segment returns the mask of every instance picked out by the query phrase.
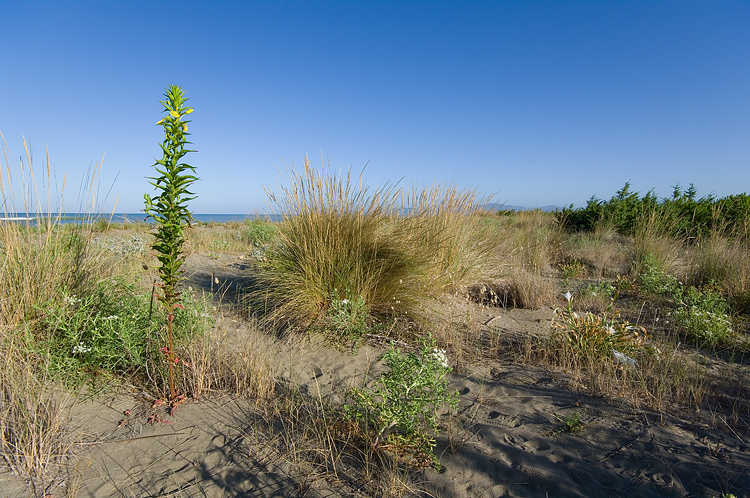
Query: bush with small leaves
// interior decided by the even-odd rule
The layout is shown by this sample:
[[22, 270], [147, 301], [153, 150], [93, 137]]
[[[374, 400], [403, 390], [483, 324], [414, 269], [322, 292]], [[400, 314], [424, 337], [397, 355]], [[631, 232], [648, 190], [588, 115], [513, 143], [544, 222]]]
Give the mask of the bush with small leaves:
[[361, 424], [365, 434], [369, 435], [371, 449], [386, 448], [398, 454], [418, 453], [412, 462], [421, 463], [429, 462], [439, 465], [433, 451], [438, 430], [438, 412], [442, 407], [457, 407], [458, 394], [450, 391], [445, 375], [450, 372], [445, 351], [437, 349], [433, 338], [429, 337], [423, 340], [418, 350], [406, 353], [392, 346], [382, 357], [389, 370], [381, 375], [373, 388], [354, 389], [348, 394], [352, 402], [345, 407], [350, 416]]

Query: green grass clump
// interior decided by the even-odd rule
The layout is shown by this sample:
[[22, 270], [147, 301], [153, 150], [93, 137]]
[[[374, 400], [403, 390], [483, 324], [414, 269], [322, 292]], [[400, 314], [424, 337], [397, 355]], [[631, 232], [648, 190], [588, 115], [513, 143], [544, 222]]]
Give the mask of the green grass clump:
[[250, 244], [255, 247], [261, 247], [269, 244], [276, 235], [278, 231], [276, 224], [262, 219], [253, 219], [245, 222], [243, 227], [239, 230], [238, 237], [242, 243]]

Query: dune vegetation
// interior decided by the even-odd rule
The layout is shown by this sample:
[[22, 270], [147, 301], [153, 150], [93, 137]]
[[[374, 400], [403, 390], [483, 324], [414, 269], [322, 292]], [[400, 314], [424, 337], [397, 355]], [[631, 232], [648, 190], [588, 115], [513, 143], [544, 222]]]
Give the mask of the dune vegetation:
[[[569, 389], [633, 408], [686, 419], [708, 412], [713, 424], [746, 435], [750, 426], [747, 375], [750, 298], [749, 198], [745, 193], [726, 198], [698, 197], [693, 186], [666, 199], [631, 192], [627, 184], [608, 201], [593, 199], [583, 208], [557, 211], [488, 212], [479, 193], [441, 185], [409, 190], [393, 184], [371, 190], [350, 172], [343, 175], [312, 167], [308, 161], [268, 194], [279, 220], [186, 227], [184, 257], [240, 254], [247, 285], [229, 295], [213, 279], [201, 287], [188, 278], [181, 288], [180, 305], [168, 310], [155, 304], [156, 257], [149, 249], [155, 233], [149, 224], [116, 226], [93, 217], [88, 223], [65, 224], [49, 212], [52, 205], [62, 206], [62, 198], [39, 202], [36, 180], [44, 183], [48, 192], [55, 178], [35, 172], [29, 152], [19, 166], [6, 161], [0, 176], [5, 216], [26, 213], [36, 221], [0, 221], [0, 452], [6, 465], [39, 497], [59, 488], [72, 497], [81, 487], [59, 478], [76, 463], [81, 429], [69, 426], [70, 408], [104, 392], [123, 390], [145, 393], [153, 416], [172, 417], [182, 404], [226, 395], [252, 400], [260, 431], [277, 431], [277, 447], [302, 474], [312, 469], [335, 481], [342, 465], [359, 470], [348, 475], [373, 496], [418, 494], [417, 485], [402, 478], [411, 469], [441, 465], [434, 451], [457, 400], [444, 379], [483, 362], [502, 361], [523, 368], [529, 364], [563, 377]], [[366, 345], [383, 351], [388, 370], [370, 384], [343, 394], [338, 403], [304, 395], [278, 376], [269, 344], [312, 339], [351, 353]], [[515, 309], [551, 309], [545, 334], [510, 334], [472, 319], [481, 310]], [[252, 333], [241, 342], [222, 340], [217, 322], [227, 313], [245, 322]], [[88, 182], [96, 206], [96, 170]], [[168, 412], [153, 415], [161, 402]], [[12, 204], [22, 191], [23, 205]]]

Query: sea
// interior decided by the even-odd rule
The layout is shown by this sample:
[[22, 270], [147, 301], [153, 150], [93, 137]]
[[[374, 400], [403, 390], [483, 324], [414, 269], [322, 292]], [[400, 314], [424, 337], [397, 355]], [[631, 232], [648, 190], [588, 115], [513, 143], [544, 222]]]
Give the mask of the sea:
[[[93, 223], [100, 219], [106, 220], [112, 223], [122, 224], [147, 222], [154, 223], [152, 218], [147, 219], [145, 213], [53, 213], [49, 214], [21, 213], [0, 214], [0, 221], [9, 221], [21, 223], [27, 222], [32, 225], [48, 219], [55, 223], [66, 224], [82, 224]], [[274, 221], [279, 219], [278, 215], [223, 213], [193, 213], [193, 217], [196, 222], [217, 223], [242, 222], [263, 219]]]

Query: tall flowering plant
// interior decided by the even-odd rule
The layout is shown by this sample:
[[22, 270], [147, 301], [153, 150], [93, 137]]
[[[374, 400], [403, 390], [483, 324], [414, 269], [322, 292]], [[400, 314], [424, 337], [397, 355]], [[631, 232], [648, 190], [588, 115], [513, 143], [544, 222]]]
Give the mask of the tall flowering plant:
[[173, 326], [175, 310], [181, 307], [180, 296], [177, 287], [183, 273], [181, 267], [185, 260], [183, 249], [185, 238], [184, 229], [192, 223], [193, 217], [186, 204], [196, 196], [188, 189], [196, 179], [195, 168], [181, 161], [186, 154], [195, 151], [187, 149], [189, 133], [185, 117], [193, 112], [193, 108], [184, 106], [187, 100], [181, 87], [169, 86], [165, 94], [165, 100], [160, 101], [167, 115], [156, 124], [164, 128], [165, 137], [161, 147], [164, 156], [153, 165], [159, 176], [148, 178], [149, 182], [159, 193], [153, 197], [145, 193], [145, 211], [148, 217], [153, 218], [157, 224], [155, 236], [152, 246], [160, 263], [158, 273], [161, 283], [156, 283], [160, 290], [157, 296], [167, 312], [167, 345], [162, 348], [168, 364], [170, 399], [175, 399], [174, 374], [174, 366], [178, 361], [173, 350]]

